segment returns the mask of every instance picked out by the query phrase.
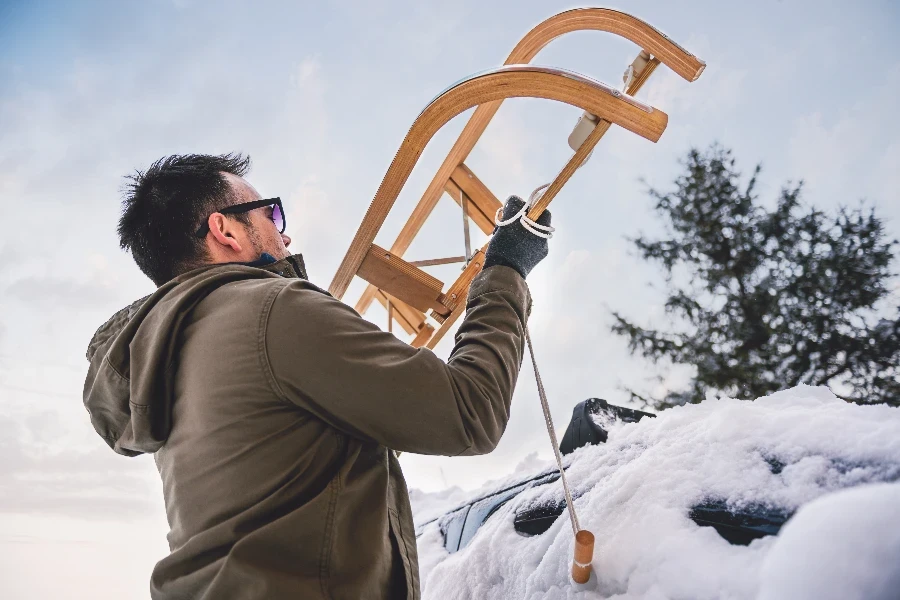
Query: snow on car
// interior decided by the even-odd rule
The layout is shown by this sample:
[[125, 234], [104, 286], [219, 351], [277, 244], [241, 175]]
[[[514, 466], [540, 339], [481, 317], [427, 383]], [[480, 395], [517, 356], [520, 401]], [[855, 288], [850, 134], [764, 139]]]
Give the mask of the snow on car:
[[599, 417], [596, 424], [609, 433], [606, 442], [575, 448], [564, 460], [582, 527], [596, 534], [592, 579], [585, 585], [574, 584], [569, 576], [574, 542], [558, 475], [546, 467], [519, 474], [467, 494], [457, 489], [435, 494], [411, 493], [417, 529], [423, 597], [436, 599], [473, 598], [508, 599], [537, 598], [749, 598], [877, 598], [900, 599], [900, 407], [853, 405], [838, 399], [827, 389], [801, 386], [749, 402], [725, 398], [666, 410], [657, 416], [631, 423]]

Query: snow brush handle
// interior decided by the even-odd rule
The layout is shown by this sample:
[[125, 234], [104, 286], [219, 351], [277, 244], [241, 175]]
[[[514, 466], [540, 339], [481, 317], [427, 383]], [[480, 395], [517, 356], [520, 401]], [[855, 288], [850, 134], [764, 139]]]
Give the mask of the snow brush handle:
[[575, 582], [581, 584], [587, 583], [590, 577], [594, 546], [595, 537], [589, 530], [579, 530], [575, 537], [574, 559], [572, 566], [572, 577]]

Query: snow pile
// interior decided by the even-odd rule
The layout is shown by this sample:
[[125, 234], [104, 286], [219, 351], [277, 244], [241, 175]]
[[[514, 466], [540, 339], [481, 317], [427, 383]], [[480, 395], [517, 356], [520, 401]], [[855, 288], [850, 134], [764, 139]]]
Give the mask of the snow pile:
[[803, 506], [781, 531], [778, 540], [763, 562], [759, 600], [816, 600], [824, 598], [900, 599], [900, 484], [872, 484], [832, 493]]
[[[618, 599], [709, 598], [900, 598], [898, 583], [900, 511], [900, 483], [869, 485], [856, 490], [827, 495], [841, 489], [875, 482], [900, 480], [900, 408], [848, 405], [823, 388], [798, 387], [751, 402], [723, 399], [667, 410], [657, 418], [613, 427], [607, 444], [582, 448], [571, 455], [568, 473], [582, 527], [597, 535], [591, 580], [585, 585], [572, 584], [569, 573], [574, 541], [565, 513], [542, 535], [526, 537], [514, 532], [514, 512], [533, 504], [562, 499], [560, 482], [524, 491], [490, 517], [467, 547], [452, 555], [446, 553], [437, 521], [427, 525], [418, 541], [423, 597], [435, 599], [470, 598], [614, 598]], [[808, 503], [783, 529], [780, 536], [757, 539], [748, 546], [729, 545], [713, 528], [697, 526], [688, 516], [690, 508], [706, 500], [720, 500], [735, 508], [759, 506], [791, 512]], [[415, 509], [429, 504], [420, 492]]]

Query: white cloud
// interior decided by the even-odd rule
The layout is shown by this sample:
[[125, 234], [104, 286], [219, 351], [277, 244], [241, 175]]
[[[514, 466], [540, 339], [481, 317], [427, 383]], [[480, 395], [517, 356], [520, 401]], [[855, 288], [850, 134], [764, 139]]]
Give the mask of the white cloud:
[[318, 55], [305, 57], [300, 63], [292, 79], [292, 85], [299, 86], [307, 82], [317, 80], [319, 76], [322, 67], [320, 59]]
[[895, 220], [900, 219], [900, 186], [900, 126], [894, 117], [894, 102], [889, 101], [900, 96], [900, 62], [884, 70], [885, 76], [882, 81], [868, 86], [860, 86], [854, 95], [854, 103], [838, 111], [814, 111], [798, 117], [793, 121], [788, 142], [788, 171], [805, 180], [808, 197], [818, 205], [855, 204], [861, 198], [870, 199]]

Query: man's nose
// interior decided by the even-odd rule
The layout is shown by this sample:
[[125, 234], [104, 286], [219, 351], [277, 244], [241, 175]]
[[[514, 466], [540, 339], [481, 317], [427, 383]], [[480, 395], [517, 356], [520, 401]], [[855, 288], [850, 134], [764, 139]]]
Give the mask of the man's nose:
[[283, 241], [285, 247], [289, 247], [291, 243], [291, 238], [287, 235], [285, 234], [281, 234]]

